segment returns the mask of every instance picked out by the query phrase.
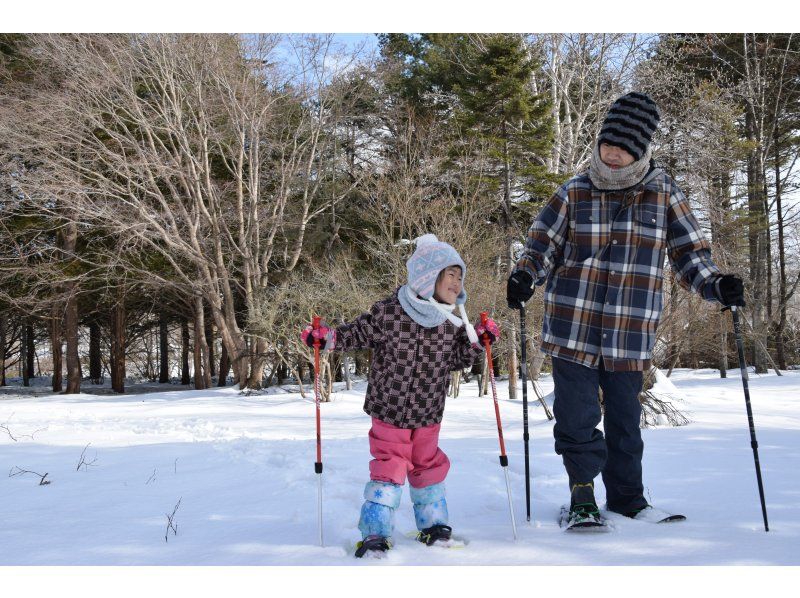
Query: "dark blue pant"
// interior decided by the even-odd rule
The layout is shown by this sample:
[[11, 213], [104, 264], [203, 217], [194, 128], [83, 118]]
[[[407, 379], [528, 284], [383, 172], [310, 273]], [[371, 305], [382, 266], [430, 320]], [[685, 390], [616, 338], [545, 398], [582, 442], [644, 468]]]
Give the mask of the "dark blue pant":
[[[591, 482], [600, 472], [606, 489], [607, 506], [610, 510], [625, 512], [647, 505], [643, 495], [642, 468], [643, 443], [640, 430], [641, 406], [638, 399], [643, 379], [642, 372], [607, 372], [602, 365], [595, 369], [562, 359], [552, 357], [555, 392], [554, 409], [555, 421], [554, 432], [556, 453], [562, 456], [570, 484]], [[603, 389], [605, 412], [603, 419], [605, 435], [596, 426], [601, 422], [598, 387]]]

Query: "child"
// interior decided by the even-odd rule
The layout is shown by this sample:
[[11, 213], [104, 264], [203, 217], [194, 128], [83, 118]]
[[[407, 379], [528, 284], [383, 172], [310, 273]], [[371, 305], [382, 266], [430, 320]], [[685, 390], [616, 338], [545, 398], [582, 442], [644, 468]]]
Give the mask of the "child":
[[[317, 338], [327, 350], [346, 351], [369, 348], [373, 350], [364, 410], [373, 419], [368, 441], [373, 459], [369, 464], [370, 480], [366, 485], [359, 524], [363, 539], [355, 554], [360, 558], [368, 551], [384, 551], [390, 548], [395, 509], [399, 506], [404, 483], [408, 475], [419, 541], [429, 545], [450, 540], [444, 482], [450, 465], [448, 458], [438, 446], [438, 438], [451, 371], [469, 367], [483, 350], [479, 335], [494, 341], [500, 333], [492, 319], [475, 329], [467, 320], [464, 305], [466, 298], [462, 283], [467, 268], [455, 249], [428, 233], [417, 239], [415, 252], [407, 262], [408, 282], [387, 299], [378, 302], [352, 322], [331, 330], [324, 326], [314, 331], [309, 327], [302, 334], [303, 341], [311, 347]], [[457, 305], [460, 318], [452, 313]]]

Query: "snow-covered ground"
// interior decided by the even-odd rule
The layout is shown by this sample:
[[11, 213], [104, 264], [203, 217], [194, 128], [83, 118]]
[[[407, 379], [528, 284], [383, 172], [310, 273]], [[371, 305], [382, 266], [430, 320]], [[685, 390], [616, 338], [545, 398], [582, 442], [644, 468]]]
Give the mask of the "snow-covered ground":
[[[6, 388], [0, 398], [0, 565], [347, 565], [355, 567], [393, 565], [679, 565], [800, 564], [800, 518], [796, 517], [800, 494], [800, 371], [751, 377], [750, 385], [769, 515], [770, 533], [763, 528], [741, 382], [736, 369], [724, 380], [713, 370], [679, 370], [656, 388], [686, 400], [675, 404], [692, 420], [690, 426], [645, 429], [645, 487], [651, 502], [665, 510], [687, 514], [687, 522], [660, 526], [618, 519], [610, 534], [576, 535], [562, 533], [554, 519], [569, 495], [561, 459], [553, 453], [552, 425], [530, 391], [532, 522], [525, 522], [522, 402], [509, 400], [505, 381], [498, 384], [519, 538], [513, 541], [491, 397], [478, 398], [476, 383], [462, 385], [460, 398], [448, 400], [440, 443], [453, 464], [446, 483], [452, 527], [470, 543], [461, 550], [429, 549], [405, 535], [415, 529], [407, 490], [397, 515], [396, 546], [383, 561], [364, 561], [352, 558], [363, 487], [368, 475], [368, 416], [361, 411], [365, 383], [348, 392], [340, 389], [322, 409], [324, 548], [318, 542], [314, 399], [276, 389], [246, 397], [232, 388], [125, 395], [18, 395]], [[8, 475], [20, 469], [47, 475], [43, 486], [35, 474]], [[545, 394], [553, 389], [549, 375], [540, 381]], [[168, 514], [178, 531], [167, 533]], [[603, 502], [602, 484], [598, 481], [598, 501]], [[88, 464], [77, 469], [82, 452]]]

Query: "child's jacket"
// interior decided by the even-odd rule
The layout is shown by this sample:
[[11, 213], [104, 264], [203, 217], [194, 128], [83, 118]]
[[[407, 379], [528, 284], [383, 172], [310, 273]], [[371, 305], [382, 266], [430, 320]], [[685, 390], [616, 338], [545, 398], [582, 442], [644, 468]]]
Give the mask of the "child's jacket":
[[349, 323], [336, 329], [335, 351], [346, 351], [371, 348], [373, 352], [364, 410], [368, 414], [392, 425], [402, 428], [417, 428], [441, 422], [443, 414], [450, 372], [470, 366], [476, 357], [484, 353], [482, 348], [471, 345], [464, 327], [457, 328], [447, 320], [437, 327], [427, 328], [421, 326], [405, 313], [395, 293], [392, 297], [378, 302], [368, 311]]

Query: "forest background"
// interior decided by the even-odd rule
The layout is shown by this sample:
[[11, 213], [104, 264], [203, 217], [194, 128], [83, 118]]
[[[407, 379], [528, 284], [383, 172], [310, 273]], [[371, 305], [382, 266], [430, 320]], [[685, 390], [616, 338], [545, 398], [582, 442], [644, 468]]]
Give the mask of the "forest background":
[[[452, 244], [467, 262], [468, 312], [489, 311], [504, 331], [495, 366], [514, 380], [518, 367], [518, 314], [505, 307], [505, 281], [533, 217], [559, 184], [585, 168], [605, 112], [616, 97], [632, 88], [652, 95], [662, 113], [653, 155], [689, 197], [722, 270], [746, 279], [745, 337], [748, 359], [759, 373], [800, 364], [800, 203], [797, 199], [800, 101], [800, 36], [788, 33], [675, 34], [501, 33], [380, 34], [362, 44], [344, 43], [333, 34], [147, 34], [0, 34], [0, 385], [14, 376], [25, 386], [36, 376], [51, 376], [53, 390], [75, 393], [108, 377], [117, 393], [133, 380], [184, 383], [199, 389], [233, 383], [251, 389], [308, 377], [309, 354], [297, 334], [318, 313], [332, 323], [350, 320], [403, 283], [412, 239], [429, 231]], [[723, 375], [736, 360], [729, 316], [680, 289], [669, 272], [654, 362], [668, 374], [675, 367], [715, 367]], [[528, 313], [530, 372], [549, 367], [538, 349], [543, 297], [538, 292]], [[369, 355], [353, 354], [351, 363], [331, 356], [328, 380], [366, 372]]]

